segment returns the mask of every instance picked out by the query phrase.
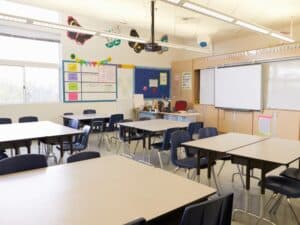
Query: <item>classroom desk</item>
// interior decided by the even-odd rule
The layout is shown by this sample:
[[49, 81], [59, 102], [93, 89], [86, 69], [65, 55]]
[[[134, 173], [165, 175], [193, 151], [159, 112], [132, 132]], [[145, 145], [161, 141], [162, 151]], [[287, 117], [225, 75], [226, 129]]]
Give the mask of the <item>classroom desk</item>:
[[165, 119], [178, 121], [187, 122], [195, 122], [197, 121], [197, 117], [201, 114], [199, 113], [188, 113], [190, 112], [176, 113], [175, 112], [173, 113], [162, 112], [159, 114], [163, 115], [164, 120]]
[[234, 149], [235, 149], [255, 143], [262, 141], [266, 138], [262, 137], [251, 135], [236, 133], [228, 133], [216, 136], [192, 141], [183, 143], [182, 146], [188, 147], [192, 147], [193, 149], [197, 149], [197, 159], [198, 157], [197, 164], [198, 164], [197, 169], [197, 175], [200, 175], [200, 161], [201, 153], [205, 154], [208, 160], [208, 178], [211, 179], [211, 166], [215, 160], [220, 158], [224, 156], [229, 152]]
[[[7, 148], [17, 148], [20, 143], [25, 143], [27, 148], [30, 149], [30, 141], [35, 140], [43, 140], [51, 142], [59, 143], [63, 149], [63, 141], [68, 140], [71, 144], [73, 136], [82, 133], [81, 131], [67, 127], [48, 121], [38, 121], [40, 122], [18, 123], [6, 124], [0, 125], [0, 147]], [[71, 146], [71, 153], [72, 151], [72, 144]]]
[[[135, 129], [143, 131], [145, 131], [145, 133], [144, 137], [147, 136], [148, 138], [148, 149], [152, 148], [151, 147], [151, 139], [152, 135], [159, 132], [163, 132], [171, 128], [187, 128], [189, 124], [188, 122], [182, 122], [169, 120], [161, 119], [155, 119], [153, 120], [138, 121], [123, 123], [119, 123], [120, 126], [128, 127], [130, 129], [129, 134], [129, 143], [131, 142], [130, 137], [131, 131]], [[143, 140], [143, 147], [145, 150], [146, 145], [145, 142], [145, 137]]]
[[110, 114], [79, 114], [77, 115], [64, 115], [63, 118], [66, 119], [72, 119], [79, 120], [81, 122], [86, 121], [90, 121], [96, 119], [108, 119], [110, 118]]
[[249, 190], [250, 188], [250, 169], [257, 168], [261, 170], [261, 193], [264, 194], [265, 190], [264, 181], [267, 173], [276, 168], [283, 165], [287, 166], [300, 158], [300, 141], [295, 141], [276, 138], [271, 138], [263, 141], [234, 150], [229, 152], [230, 155], [232, 155], [232, 162], [244, 165], [247, 167], [246, 174], [246, 189]]
[[143, 217], [148, 221], [156, 220], [175, 210], [182, 208], [192, 203], [205, 200], [217, 191], [207, 186], [199, 184], [174, 174], [119, 156], [108, 156], [106, 157], [34, 170], [0, 177], [0, 211], [3, 216], [0, 217], [0, 224], [7, 225], [15, 225], [19, 224], [26, 225], [65, 225], [121, 225], [139, 217]]

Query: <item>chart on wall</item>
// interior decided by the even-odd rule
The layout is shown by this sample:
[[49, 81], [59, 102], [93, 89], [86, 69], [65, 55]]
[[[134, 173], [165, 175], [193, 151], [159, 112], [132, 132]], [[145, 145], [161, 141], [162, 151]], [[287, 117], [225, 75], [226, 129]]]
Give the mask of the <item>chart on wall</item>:
[[152, 68], [135, 67], [135, 74], [134, 79], [135, 77], [134, 86], [135, 94], [143, 94], [145, 99], [146, 98], [158, 98], [169, 97], [170, 95], [170, 69]]
[[70, 61], [63, 61], [63, 77], [64, 99], [65, 102], [82, 102], [105, 101], [115, 101], [117, 98], [117, 66], [115, 65], [108, 64], [96, 66], [92, 66], [78, 63]]

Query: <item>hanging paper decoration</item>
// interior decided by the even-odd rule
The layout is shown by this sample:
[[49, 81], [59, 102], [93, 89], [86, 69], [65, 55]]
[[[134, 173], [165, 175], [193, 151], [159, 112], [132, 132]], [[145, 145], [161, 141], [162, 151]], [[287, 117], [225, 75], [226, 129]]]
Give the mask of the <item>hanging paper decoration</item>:
[[[106, 38], [107, 42], [105, 45], [108, 49], [109, 48], [116, 47], [120, 45], [121, 44], [121, 40], [120, 39], [110, 38]], [[118, 34], [120, 33], [120, 29], [118, 25], [117, 27], [113, 27], [108, 29], [109, 30], [105, 30], [109, 33], [114, 33]]]
[[[77, 44], [81, 44], [82, 45], [88, 40], [92, 37], [92, 35], [86, 34], [75, 32], [73, 32], [67, 31], [67, 36], [72, 40], [76, 41]], [[68, 17], [67, 21], [68, 25], [73, 26], [81, 27], [77, 20], [72, 17], [73, 16], [68, 16]]]
[[76, 61], [74, 62], [81, 64], [79, 65], [93, 66], [93, 67], [102, 65], [110, 63], [112, 60], [113, 59], [109, 56], [108, 58], [102, 60], [94, 61], [90, 61], [78, 58], [76, 56], [73, 52], [70, 56], [71, 59], [74, 60]]
[[[162, 42], [166, 42], [167, 44], [168, 40], [168, 35], [163, 35], [160, 40]], [[167, 51], [168, 51], [168, 47], [162, 47], [161, 51], [158, 52], [158, 54], [162, 54]]]
[[[144, 44], [136, 42], [129, 41], [128, 43], [131, 48], [133, 48], [136, 53], [140, 53], [143, 49], [144, 51], [145, 46]], [[130, 36], [132, 37], [139, 38], [139, 36], [138, 32], [134, 29], [130, 30]]]

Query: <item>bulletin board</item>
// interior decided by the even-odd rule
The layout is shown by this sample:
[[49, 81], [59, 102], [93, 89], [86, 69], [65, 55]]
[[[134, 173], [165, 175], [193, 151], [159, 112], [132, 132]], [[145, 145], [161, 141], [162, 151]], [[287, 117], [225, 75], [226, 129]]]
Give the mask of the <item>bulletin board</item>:
[[170, 97], [170, 77], [171, 73], [170, 69], [162, 68], [153, 68], [137, 67], [135, 68], [134, 79], [135, 77], [134, 84], [134, 93], [137, 94], [143, 94], [145, 99], [146, 98], [155, 98]]
[[117, 65], [109, 64], [102, 65], [98, 66], [94, 66], [77, 63], [74, 61], [67, 61], [63, 60], [63, 84], [64, 102], [87, 102], [110, 101], [116, 101], [117, 97]]

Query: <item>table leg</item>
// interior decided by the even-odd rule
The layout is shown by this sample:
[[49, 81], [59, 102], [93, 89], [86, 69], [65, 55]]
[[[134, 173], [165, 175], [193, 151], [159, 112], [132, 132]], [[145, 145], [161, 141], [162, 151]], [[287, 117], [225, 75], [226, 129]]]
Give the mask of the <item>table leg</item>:
[[263, 163], [263, 168], [261, 170], [261, 194], [264, 195], [265, 193], [265, 184], [266, 172], [264, 164]]
[[200, 151], [197, 151], [197, 169], [196, 173], [197, 177], [197, 181], [200, 182], [200, 162], [201, 156]]
[[246, 190], [249, 190], [250, 188], [250, 184], [251, 172], [250, 165], [250, 161], [248, 160], [246, 168]]
[[[68, 139], [70, 146], [70, 150], [71, 156], [73, 153], [73, 143], [72, 145], [73, 140], [72, 136], [69, 136]], [[62, 142], [63, 144], [63, 139]]]
[[207, 156], [208, 164], [207, 177], [210, 181], [211, 177], [212, 164], [211, 160], [212, 162], [211, 158], [212, 160], [211, 152], [208, 152]]
[[148, 161], [150, 165], [151, 163], [151, 137], [152, 139], [151, 133], [149, 133], [148, 140], [148, 152], [149, 150]]

